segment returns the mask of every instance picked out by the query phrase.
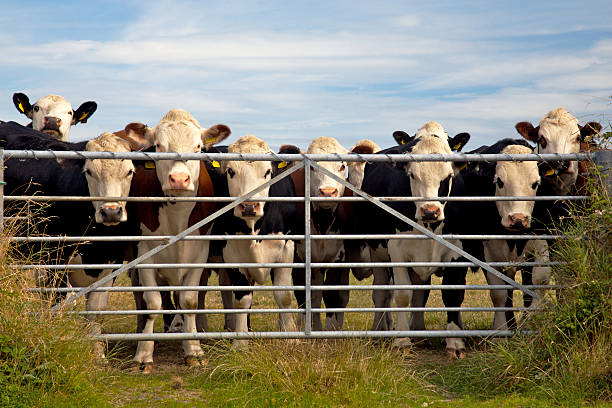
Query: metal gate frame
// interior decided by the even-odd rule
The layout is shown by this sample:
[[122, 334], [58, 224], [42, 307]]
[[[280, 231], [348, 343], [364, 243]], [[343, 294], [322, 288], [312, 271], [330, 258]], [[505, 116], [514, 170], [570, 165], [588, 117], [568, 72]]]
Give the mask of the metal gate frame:
[[[218, 160], [287, 161], [300, 162], [243, 196], [234, 198], [230, 203], [175, 236], [152, 238], [165, 240], [162, 244], [126, 264], [120, 265], [90, 265], [91, 268], [118, 267], [115, 271], [88, 287], [71, 289], [41, 288], [41, 291], [75, 292], [61, 304], [55, 305], [52, 309], [57, 310], [94, 291], [199, 290], [251, 290], [255, 291], [306, 290], [306, 304], [304, 309], [251, 309], [248, 313], [274, 313], [279, 312], [306, 313], [305, 331], [245, 333], [214, 332], [202, 333], [104, 334], [96, 336], [99, 340], [170, 340], [236, 338], [240, 339], [259, 338], [334, 338], [357, 337], [437, 337], [510, 336], [515, 332], [508, 330], [487, 330], [329, 331], [311, 331], [311, 312], [430, 311], [466, 311], [529, 310], [525, 308], [446, 308], [417, 307], [399, 308], [311, 308], [311, 290], [360, 290], [383, 289], [389, 290], [408, 289], [475, 289], [479, 290], [502, 289], [516, 289], [535, 298], [540, 298], [533, 288], [554, 288], [556, 285], [524, 286], [496, 270], [491, 266], [531, 266], [538, 263], [484, 263], [447, 241], [461, 236], [442, 237], [437, 235], [385, 204], [382, 199], [373, 197], [318, 165], [317, 161], [390, 162], [425, 161], [486, 161], [581, 160], [590, 159], [597, 154], [472, 154], [456, 153], [448, 155], [431, 154], [427, 155], [402, 154], [398, 155], [363, 154], [328, 155], [306, 154], [265, 154], [195, 153], [191, 154], [163, 153], [59, 152], [23, 151], [4, 151], [0, 148], [0, 229], [2, 229], [4, 196], [3, 187], [4, 158], [83, 158], [169, 160]], [[200, 267], [204, 268], [231, 267], [270, 266], [304, 267], [306, 274], [305, 286], [259, 286], [137, 287], [100, 287], [131, 268], [156, 267], [156, 264], [143, 264], [144, 260], [183, 239], [236, 239], [236, 237], [214, 236], [187, 236], [192, 232], [249, 199], [255, 194], [302, 168], [306, 169], [304, 198], [297, 198], [305, 203], [305, 235], [285, 235], [284, 239], [305, 239], [306, 258], [304, 263], [270, 264], [211, 264], [162, 264], [166, 267]], [[419, 236], [410, 235], [410, 239], [430, 238], [472, 262], [466, 263], [402, 262], [338, 263], [311, 263], [310, 202], [323, 200], [309, 195], [310, 174], [312, 169], [319, 171], [350, 189], [359, 196], [351, 199], [326, 199], [334, 201], [368, 201], [395, 216], [423, 234]], [[457, 266], [477, 266], [503, 280], [507, 285], [311, 285], [311, 267], [392, 266], [442, 266], [450, 264]], [[174, 314], [185, 313], [180, 310], [107, 311], [77, 312], [77, 313], [102, 315], [119, 314]], [[190, 313], [206, 314], [219, 313], [245, 313], [240, 309], [193, 309]], [[48, 269], [83, 269], [84, 265], [56, 265]], [[199, 197], [186, 199], [185, 201], [229, 201], [226, 197], [219, 200]], [[571, 197], [560, 196], [556, 197], [539, 197], [536, 199], [588, 199], [584, 196]], [[237, 239], [277, 239], [281, 236], [268, 237], [262, 236], [241, 236]], [[328, 237], [316, 236], [313, 239], [352, 239], [346, 236], [336, 235]], [[140, 201], [140, 198], [112, 197], [119, 200]], [[533, 197], [507, 197], [516, 200], [533, 200]], [[100, 200], [100, 197], [82, 197], [82, 201]], [[281, 197], [271, 197], [263, 201], [283, 201]], [[529, 239], [545, 239], [558, 236], [535, 236]], [[457, 197], [438, 197], [442, 201], [451, 201]], [[151, 197], [156, 201], [173, 201], [160, 197]], [[409, 238], [408, 236], [394, 235], [393, 238]], [[53, 197], [36, 197], [40, 201]], [[484, 236], [475, 236], [470, 239], [483, 239]], [[423, 198], [405, 198], [409, 201]]]

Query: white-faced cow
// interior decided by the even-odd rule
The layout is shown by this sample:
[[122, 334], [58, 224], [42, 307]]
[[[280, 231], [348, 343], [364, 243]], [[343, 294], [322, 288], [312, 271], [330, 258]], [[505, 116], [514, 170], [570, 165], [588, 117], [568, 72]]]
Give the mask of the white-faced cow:
[[[185, 110], [173, 109], [162, 118], [159, 124], [152, 128], [139, 123], [133, 123], [126, 126], [126, 137], [144, 146], [155, 146], [155, 152], [197, 153], [226, 138], [231, 133], [226, 125], [215, 125], [208, 129], [204, 128]], [[205, 167], [199, 160], [161, 160], [152, 165], [138, 166], [132, 186], [134, 196], [147, 196], [160, 195], [184, 197], [192, 197], [198, 194], [211, 195], [214, 191], [200, 191]], [[190, 217], [196, 206], [194, 202], [179, 202], [171, 204], [153, 205], [142, 203], [136, 207], [143, 235], [176, 235], [185, 230], [190, 224]], [[144, 286], [174, 285], [195, 286], [199, 284], [202, 270], [191, 268], [159, 268], [155, 269], [139, 269], [137, 274], [139, 283]], [[148, 259], [153, 263], [205, 263], [208, 257], [209, 241], [180, 241]], [[134, 359], [141, 367], [145, 373], [151, 373], [153, 366], [154, 341], [139, 341]], [[187, 340], [182, 342], [187, 365], [199, 365], [199, 359], [203, 353], [198, 340]], [[179, 296], [179, 307], [183, 310], [196, 309], [198, 302], [198, 293], [194, 291], [180, 291]], [[143, 294], [144, 305], [149, 310], [159, 310], [162, 306], [162, 296], [159, 291], [150, 291]], [[196, 320], [194, 314], [184, 313], [184, 332], [196, 332]], [[142, 255], [156, 247], [158, 243], [147, 241], [138, 243], [138, 254]], [[142, 333], [153, 333], [155, 314], [147, 315]], [[203, 231], [210, 233], [210, 225]]]
[[39, 99], [32, 105], [29, 100], [28, 96], [22, 93], [15, 93], [13, 96], [13, 102], [18, 111], [32, 120], [31, 125], [33, 129], [40, 131], [60, 140], [67, 141], [69, 136], [70, 127], [79, 123], [86, 123], [97, 109], [97, 105], [94, 101], [89, 101], [82, 103], [76, 111], [72, 106], [64, 97], [57, 95], [48, 95]]
[[[69, 159], [57, 160], [51, 159], [27, 160], [9, 159], [5, 162], [6, 192], [10, 194], [38, 194], [56, 196], [128, 196], [134, 168], [131, 160]], [[128, 217], [124, 202], [106, 201], [89, 203], [88, 202], [51, 202], [45, 207], [44, 216], [34, 220], [36, 228], [47, 235], [59, 235], [78, 236], [89, 235], [98, 236], [129, 235], [138, 234], [138, 224]], [[55, 150], [128, 152], [133, 148], [125, 141], [110, 133], [104, 133], [95, 139], [77, 143], [70, 143], [57, 140], [47, 135], [11, 122], [0, 125], [0, 147], [15, 150]], [[100, 264], [121, 262], [132, 244], [121, 241], [97, 241], [71, 246], [45, 247], [45, 253], [51, 250], [50, 257], [56, 263], [91, 263]], [[99, 270], [70, 270], [67, 274], [39, 276], [39, 283], [48, 285], [69, 283], [73, 286], [88, 286], [109, 273], [109, 269]], [[86, 299], [86, 310], [91, 311], [106, 309], [108, 292], [91, 292]], [[30, 244], [34, 252], [40, 252], [38, 244]], [[94, 330], [99, 330], [99, 326], [94, 324]]]
[[[403, 196], [426, 197], [422, 200], [410, 202], [389, 202], [388, 205], [436, 233], [441, 233], [445, 219], [445, 203], [429, 197], [443, 197], [449, 195], [454, 176], [457, 170], [451, 162], [408, 162], [395, 165], [380, 162], [366, 164], [362, 190], [374, 196]], [[454, 255], [450, 250], [430, 240], [419, 241], [394, 239], [388, 240], [375, 240], [371, 239], [366, 241], [370, 251], [370, 257], [373, 262], [389, 262], [450, 261]], [[379, 153], [396, 154], [410, 153], [417, 154], [451, 154], [451, 145], [458, 150], [469, 140], [469, 134], [463, 133], [451, 138], [438, 123], [428, 122], [418, 130], [414, 137], [409, 137], [399, 146], [384, 150]], [[404, 234], [419, 233], [391, 214], [369, 203], [358, 204], [358, 232], [366, 233], [387, 234], [400, 233]], [[397, 284], [410, 284], [429, 283], [436, 268], [415, 268], [393, 267], [393, 281]], [[398, 307], [415, 306], [424, 306], [428, 295], [428, 291], [411, 291], [401, 290], [396, 292], [396, 302]], [[397, 330], [424, 329], [423, 314], [412, 314], [409, 325], [406, 313], [398, 313]], [[372, 330], [390, 330], [393, 326], [391, 312], [376, 312]], [[375, 290], [373, 296], [375, 307], [391, 307], [392, 291]], [[388, 268], [373, 268], [374, 284], [390, 284], [391, 274]], [[406, 344], [406, 339], [396, 339], [394, 344], [401, 346]]]
[[[354, 221], [354, 207], [348, 202], [327, 201], [311, 202], [311, 233], [321, 235], [345, 233], [351, 230], [351, 225]], [[310, 189], [310, 197], [339, 197], [352, 194], [351, 189], [345, 189], [344, 185], [316, 170], [311, 170]], [[345, 262], [344, 240], [316, 240], [311, 245], [311, 262]], [[328, 161], [317, 164], [344, 180], [348, 172], [348, 181], [357, 187], [361, 186], [365, 163]], [[347, 285], [349, 281], [349, 268], [312, 268], [312, 285]], [[349, 291], [325, 290], [327, 291], [312, 291], [312, 308], [320, 308], [323, 299], [327, 308], [345, 308], [349, 300]], [[307, 150], [306, 154], [344, 154], [349, 153], [336, 139], [328, 137], [319, 137], [312, 142]], [[325, 324], [325, 330], [342, 329], [344, 313], [340, 312], [328, 312]], [[379, 150], [375, 144], [367, 139], [359, 142], [351, 149], [352, 153], [372, 154]], [[304, 169], [292, 174], [297, 196], [304, 196]], [[305, 268], [294, 268], [292, 273], [294, 285], [305, 285]], [[304, 262], [306, 258], [305, 241], [301, 240], [296, 243], [296, 262]], [[322, 330], [321, 313], [313, 313], [313, 330]], [[303, 308], [305, 304], [305, 291], [295, 291], [298, 307]], [[304, 317], [301, 313], [298, 317], [298, 325], [303, 327]], [[301, 220], [303, 214], [303, 203], [298, 208]], [[280, 153], [287, 153], [287, 149], [281, 149]]]
[[[295, 196], [295, 190], [292, 181], [286, 178], [255, 194], [252, 198], [234, 208], [215, 224], [215, 231], [231, 235], [242, 234], [254, 234], [265, 235], [288, 234], [296, 231], [297, 212], [295, 203], [275, 202], [266, 203], [257, 199], [272, 196]], [[292, 263], [294, 254], [294, 242], [280, 237], [278, 240], [227, 240], [223, 249], [223, 258], [225, 262], [272, 263]], [[226, 174], [229, 196], [242, 196], [270, 180], [272, 176], [272, 163], [267, 161], [223, 161], [220, 169]], [[263, 284], [271, 273], [273, 285], [291, 285], [291, 268], [281, 267], [272, 268], [266, 267], [244, 267], [238, 271], [229, 270], [232, 285], [251, 285], [255, 283]], [[228, 153], [271, 153], [270, 149], [264, 141], [252, 135], [247, 135], [230, 144], [228, 149]], [[252, 302], [252, 291], [234, 291], [234, 308], [248, 310]], [[275, 300], [280, 308], [288, 308], [291, 303], [291, 292], [287, 290], [274, 291]], [[283, 331], [295, 331], [295, 322], [289, 313], [279, 313], [279, 328]], [[235, 319], [235, 332], [248, 332], [247, 313], [239, 313]], [[243, 347], [248, 344], [248, 340], [236, 339], [233, 344], [237, 347]]]

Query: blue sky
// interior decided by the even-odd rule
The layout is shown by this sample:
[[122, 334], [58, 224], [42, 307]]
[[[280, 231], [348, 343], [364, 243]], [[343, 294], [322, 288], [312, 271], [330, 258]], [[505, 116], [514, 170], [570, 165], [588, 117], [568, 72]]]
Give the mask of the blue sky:
[[265, 139], [273, 148], [288, 142], [304, 148], [317, 136], [334, 136], [348, 149], [359, 139], [370, 138], [383, 147], [392, 145], [391, 132], [401, 129], [413, 134], [425, 121], [436, 120], [452, 135], [466, 131], [473, 136], [468, 148], [517, 135], [512, 125], [521, 120], [536, 122], [548, 111], [562, 105], [581, 120], [599, 120], [605, 125], [612, 121], [612, 1], [567, 1], [461, 2], [449, 1], [427, 2], [318, 1], [300, 2], [223, 0], [219, 1], [137, 1], [126, 3], [118, 1], [53, 1], [3, 2], [0, 26], [0, 119], [28, 123], [11, 104], [13, 92], [25, 92], [32, 102], [50, 92], [63, 95], [76, 107], [86, 100], [96, 100], [99, 109], [87, 124], [72, 128], [71, 139], [90, 139], [105, 131], [121, 130], [128, 122], [138, 121], [153, 125], [171, 108], [187, 108], [204, 126], [225, 122], [233, 131], [230, 141], [248, 133]]

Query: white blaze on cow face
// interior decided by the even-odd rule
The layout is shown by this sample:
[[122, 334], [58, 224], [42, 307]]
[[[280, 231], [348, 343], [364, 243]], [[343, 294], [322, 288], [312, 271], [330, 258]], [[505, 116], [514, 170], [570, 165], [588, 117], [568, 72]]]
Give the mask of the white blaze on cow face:
[[[540, 182], [540, 178], [538, 170], [537, 162], [533, 161], [516, 162], [504, 161], [498, 161], [496, 167], [494, 179], [496, 196], [527, 196], [531, 197], [535, 196]], [[512, 230], [522, 230], [530, 227], [534, 201], [497, 201], [496, 203], [499, 214], [501, 218], [501, 224], [506, 228]], [[510, 154], [527, 154], [532, 153], [530, 149], [521, 145], [510, 145], [503, 149], [501, 153]]]
[[58, 95], [48, 95], [38, 100], [32, 107], [32, 125], [33, 129], [41, 131], [51, 136], [61, 140], [67, 140], [72, 123], [74, 111], [71, 104], [64, 98]]
[[[130, 186], [134, 170], [132, 160], [92, 159], [85, 160], [84, 171], [91, 196], [118, 197], [124, 197], [129, 196]], [[108, 225], [113, 225], [127, 221], [126, 201], [93, 201], [96, 222]], [[87, 151], [129, 152], [131, 148], [128, 142], [110, 133], [106, 132], [95, 139], [88, 142], [86, 147]]]
[[[316, 170], [312, 170], [310, 180], [310, 193], [312, 197], [341, 197], [344, 193], [344, 185]], [[349, 152], [335, 139], [328, 137], [319, 137], [312, 142], [308, 148], [307, 154], [345, 154]], [[337, 162], [331, 161], [329, 162], [317, 162], [318, 165], [324, 168], [342, 179], [345, 179], [347, 166], [346, 162]], [[313, 208], [334, 209], [338, 206], [338, 202], [328, 201], [322, 202], [313, 202]]]
[[[272, 163], [268, 161], [226, 161], [222, 163], [222, 169], [226, 174], [228, 184], [229, 194], [236, 197], [244, 195], [249, 192], [260, 186], [271, 179], [272, 171]], [[235, 216], [245, 220], [252, 229], [256, 221], [264, 215], [264, 208], [265, 202], [261, 201], [257, 201], [257, 198], [268, 197], [269, 193], [269, 188], [265, 188], [257, 193], [250, 199], [235, 207], [234, 212]], [[240, 138], [235, 142], [229, 145], [228, 150], [229, 153], [250, 153], [259, 154], [272, 152], [269, 146], [262, 140], [252, 135], [248, 135]]]
[[[450, 162], [410, 162], [405, 164], [405, 169], [410, 179], [412, 196], [417, 197], [436, 197], [440, 196], [444, 197], [449, 195], [452, 184], [452, 178], [454, 174], [454, 168]], [[417, 134], [417, 141], [412, 150], [412, 154], [450, 154], [451, 152], [447, 139], [436, 135], [429, 135], [418, 137], [419, 132], [424, 128], [421, 128]], [[444, 221], [444, 209], [445, 203], [435, 200], [415, 201], [416, 209], [415, 217], [416, 221], [431, 222]], [[439, 124], [434, 124], [438, 127], [431, 126], [431, 128], [440, 128], [444, 134], [446, 134]], [[435, 122], [429, 122], [426, 126]]]

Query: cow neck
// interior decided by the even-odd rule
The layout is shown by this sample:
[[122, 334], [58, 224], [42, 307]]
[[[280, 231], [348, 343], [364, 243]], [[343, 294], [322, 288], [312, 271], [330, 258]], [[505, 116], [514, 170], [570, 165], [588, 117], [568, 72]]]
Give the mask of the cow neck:
[[[215, 197], [215, 190], [213, 182], [204, 162], [200, 162], [200, 170], [197, 189], [197, 196], [202, 197]], [[197, 202], [190, 214], [188, 222], [188, 226], [192, 226], [199, 221], [207, 217], [217, 210], [217, 203], [211, 202]], [[212, 225], [211, 221], [200, 228], [200, 233], [204, 234], [208, 232]]]

